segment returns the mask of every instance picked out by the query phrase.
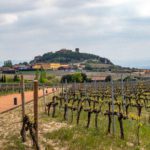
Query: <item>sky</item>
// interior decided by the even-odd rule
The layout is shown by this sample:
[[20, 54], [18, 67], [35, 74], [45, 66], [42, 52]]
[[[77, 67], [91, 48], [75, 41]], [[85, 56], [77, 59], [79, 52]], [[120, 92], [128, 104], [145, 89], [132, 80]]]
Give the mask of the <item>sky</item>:
[[132, 67], [141, 67], [150, 66], [150, 0], [0, 0], [0, 62], [9, 59], [16, 61], [32, 60], [34, 56], [41, 55], [46, 52], [58, 50], [62, 48], [72, 49], [79, 48], [81, 52], [86, 52], [96, 54], [103, 57], [109, 58], [114, 64]]

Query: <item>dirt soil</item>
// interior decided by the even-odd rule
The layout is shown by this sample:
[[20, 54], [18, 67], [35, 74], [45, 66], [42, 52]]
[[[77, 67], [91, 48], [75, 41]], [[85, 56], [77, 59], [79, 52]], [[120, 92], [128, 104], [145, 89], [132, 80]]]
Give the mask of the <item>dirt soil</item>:
[[[21, 106], [21, 94], [19, 93], [14, 93], [16, 94], [12, 94], [1, 96], [0, 97], [0, 113], [1, 113], [14, 108], [19, 106], [20, 104]], [[25, 102], [29, 102], [33, 100], [33, 91], [29, 91], [25, 92]], [[39, 97], [43, 96], [43, 91], [41, 88], [38, 93]], [[14, 105], [14, 98], [17, 98], [17, 105]], [[47, 93], [51, 93], [52, 91], [52, 89], [50, 88], [46, 90], [49, 92]]]

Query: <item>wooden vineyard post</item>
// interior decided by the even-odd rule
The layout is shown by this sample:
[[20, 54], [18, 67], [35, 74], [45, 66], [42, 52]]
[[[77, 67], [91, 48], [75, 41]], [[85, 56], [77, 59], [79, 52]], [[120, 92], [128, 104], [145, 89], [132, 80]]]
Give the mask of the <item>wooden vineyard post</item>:
[[64, 93], [63, 85], [63, 81], [62, 84], [62, 95], [64, 94], [63, 91]]
[[86, 99], [88, 97], [87, 94], [87, 92], [86, 81], [84, 81], [84, 87]]
[[66, 96], [66, 120], [68, 120], [68, 82], [66, 78], [65, 82], [65, 86]]
[[61, 86], [58, 82], [58, 93], [60, 93]]
[[45, 114], [46, 112], [46, 99], [45, 92], [45, 88], [43, 84], [43, 94], [44, 106]]
[[112, 118], [113, 116], [112, 125], [112, 130], [114, 136], [115, 134], [115, 121], [114, 108], [114, 84], [113, 80], [111, 80], [111, 84], [112, 92]]
[[121, 75], [121, 89], [122, 95], [123, 107], [123, 112], [125, 112], [126, 103], [124, 95], [124, 86], [123, 75]]
[[64, 120], [68, 120], [68, 92], [67, 89], [68, 91], [67, 87], [68, 89], [67, 84], [67, 78], [65, 81], [65, 101], [64, 114]]
[[38, 145], [38, 81], [36, 80], [34, 80], [34, 117], [35, 131], [35, 138], [37, 142]]
[[104, 93], [106, 89], [106, 85], [105, 80], [102, 85], [102, 89], [103, 93]]
[[74, 83], [74, 93], [76, 97], [76, 80]]
[[55, 96], [55, 90], [56, 88], [53, 84], [53, 96]]
[[[24, 83], [24, 78], [22, 74], [21, 76], [21, 80], [20, 84], [21, 88], [21, 93], [22, 107], [22, 120], [24, 120], [25, 114], [25, 101], [24, 88], [25, 90]], [[26, 140], [25, 127], [22, 131], [22, 141], [25, 142]]]
[[96, 80], [94, 80], [94, 83], [93, 86], [94, 84], [93, 88], [95, 92], [96, 90]]

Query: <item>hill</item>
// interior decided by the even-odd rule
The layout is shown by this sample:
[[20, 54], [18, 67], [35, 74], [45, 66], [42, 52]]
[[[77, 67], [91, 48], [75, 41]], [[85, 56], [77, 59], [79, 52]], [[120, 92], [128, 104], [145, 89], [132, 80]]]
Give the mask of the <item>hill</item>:
[[111, 65], [113, 64], [109, 59], [98, 56], [93, 54], [85, 53], [80, 53], [78, 48], [77, 47], [75, 51], [74, 51], [66, 49], [62, 49], [58, 51], [54, 52], [50, 52], [46, 53], [41, 56], [37, 56], [30, 62], [31, 64], [44, 62], [47, 63], [45, 62], [58, 63], [75, 63], [88, 62], [86, 61], [100, 64], [111, 64]]

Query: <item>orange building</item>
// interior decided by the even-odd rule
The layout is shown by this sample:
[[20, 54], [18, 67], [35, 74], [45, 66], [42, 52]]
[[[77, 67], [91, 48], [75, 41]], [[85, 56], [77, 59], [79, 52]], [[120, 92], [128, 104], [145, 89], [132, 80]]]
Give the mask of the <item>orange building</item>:
[[148, 69], [146, 70], [144, 70], [145, 75], [146, 74], [150, 74], [150, 70]]
[[37, 63], [39, 64], [35, 64], [31, 67], [34, 69], [41, 69], [48, 70], [53, 69], [51, 70], [56, 70], [61, 67], [62, 67], [66, 66], [65, 67], [69, 65], [64, 65], [59, 63]]

